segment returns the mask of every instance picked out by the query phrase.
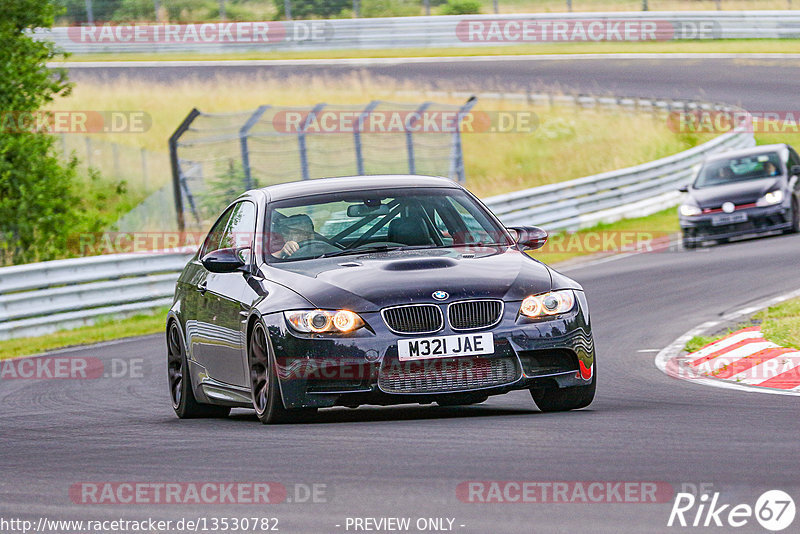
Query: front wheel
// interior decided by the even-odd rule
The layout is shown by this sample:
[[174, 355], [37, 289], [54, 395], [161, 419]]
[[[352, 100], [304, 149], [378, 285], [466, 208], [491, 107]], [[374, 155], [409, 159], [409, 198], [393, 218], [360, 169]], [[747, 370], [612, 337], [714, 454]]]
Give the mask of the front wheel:
[[316, 408], [308, 408], [288, 410], [284, 407], [280, 392], [274, 355], [268, 342], [264, 327], [259, 322], [254, 329], [249, 344], [249, 364], [253, 405], [257, 416], [262, 424], [267, 424], [295, 422], [308, 418], [316, 413]]
[[192, 389], [191, 380], [184, 347], [177, 322], [171, 321], [167, 334], [167, 361], [168, 383], [173, 408], [177, 416], [182, 419], [197, 418], [225, 417], [230, 413], [231, 407], [211, 405], [197, 402]]
[[534, 388], [530, 390], [531, 395], [538, 408], [543, 412], [551, 412], [566, 411], [583, 408], [589, 406], [594, 399], [596, 387], [596, 369], [589, 385], [583, 386], [575, 386], [564, 388]]
[[800, 207], [796, 198], [792, 199], [791, 218], [792, 227], [786, 231], [786, 233], [800, 233]]

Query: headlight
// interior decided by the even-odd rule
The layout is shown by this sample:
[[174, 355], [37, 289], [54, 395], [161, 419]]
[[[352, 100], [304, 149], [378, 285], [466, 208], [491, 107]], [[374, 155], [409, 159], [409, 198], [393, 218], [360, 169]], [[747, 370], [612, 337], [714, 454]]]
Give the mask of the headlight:
[[561, 290], [537, 295], [528, 296], [524, 299], [521, 305], [520, 313], [528, 317], [535, 318], [562, 314], [571, 311], [575, 303], [575, 297], [572, 290]]
[[293, 328], [299, 332], [308, 333], [347, 333], [357, 330], [366, 325], [357, 313], [347, 310], [340, 310], [334, 311], [320, 310], [302, 311], [297, 311], [283, 312], [287, 321]]
[[757, 205], [764, 206], [769, 205], [773, 205], [781, 203], [784, 199], [784, 195], [782, 190], [775, 190], [764, 195], [757, 203]]
[[680, 207], [680, 213], [681, 215], [689, 217], [698, 215], [702, 213], [702, 210], [697, 206], [690, 204], [682, 204]]

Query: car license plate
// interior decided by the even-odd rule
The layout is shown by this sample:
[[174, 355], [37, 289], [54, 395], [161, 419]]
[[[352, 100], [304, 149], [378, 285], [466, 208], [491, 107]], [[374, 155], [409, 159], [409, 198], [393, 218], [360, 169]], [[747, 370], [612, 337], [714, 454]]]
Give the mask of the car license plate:
[[743, 222], [747, 222], [747, 214], [742, 212], [743, 213], [738, 213], [718, 215], [714, 216], [711, 221], [713, 226], [718, 226], [731, 224]]
[[489, 354], [494, 354], [494, 345], [493, 336], [491, 332], [476, 334], [469, 334], [446, 336], [398, 340], [398, 353], [400, 361], [427, 359]]

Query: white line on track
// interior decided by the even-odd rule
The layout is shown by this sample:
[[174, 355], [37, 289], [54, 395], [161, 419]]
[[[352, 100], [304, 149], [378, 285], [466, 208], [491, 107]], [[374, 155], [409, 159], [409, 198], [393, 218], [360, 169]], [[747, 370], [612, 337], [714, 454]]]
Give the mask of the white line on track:
[[140, 61], [88, 61], [54, 62], [48, 63], [48, 68], [65, 66], [71, 69], [92, 68], [154, 68], [187, 67], [242, 66], [331, 66], [335, 65], [354, 66], [373, 66], [406, 64], [486, 62], [542, 61], [599, 60], [615, 59], [644, 60], [739, 59], [800, 59], [800, 54], [790, 53], [671, 53], [658, 54], [651, 53], [600, 53], [596, 54], [551, 54], [527, 55], [465, 56], [410, 57], [374, 58], [285, 59], [275, 60], [170, 60]]

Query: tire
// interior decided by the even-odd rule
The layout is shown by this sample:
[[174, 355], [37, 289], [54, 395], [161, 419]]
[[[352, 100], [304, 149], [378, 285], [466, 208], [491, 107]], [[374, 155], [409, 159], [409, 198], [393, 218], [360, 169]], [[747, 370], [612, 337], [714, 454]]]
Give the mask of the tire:
[[796, 197], [792, 202], [792, 215], [791, 217], [792, 227], [785, 232], [790, 234], [793, 233], [800, 233], [800, 206]]
[[554, 412], [574, 410], [589, 406], [594, 399], [596, 387], [596, 365], [595, 371], [590, 384], [586, 386], [576, 386], [564, 388], [535, 388], [530, 390], [531, 395], [538, 408], [543, 412]]
[[220, 418], [229, 415], [231, 407], [219, 406], [200, 403], [196, 401], [191, 383], [191, 376], [188, 369], [185, 347], [181, 337], [177, 321], [171, 321], [167, 330], [167, 370], [169, 391], [173, 409], [180, 419], [203, 418]]
[[312, 416], [317, 412], [317, 408], [308, 408], [288, 410], [284, 407], [280, 392], [274, 355], [267, 339], [263, 325], [259, 322], [255, 327], [251, 336], [248, 349], [248, 360], [251, 382], [251, 394], [256, 415], [262, 424], [268, 424], [287, 423], [304, 421]]
[[696, 248], [697, 246], [698, 245], [694, 242], [689, 241], [684, 235], [682, 242], [683, 248], [687, 250], [691, 250]]

